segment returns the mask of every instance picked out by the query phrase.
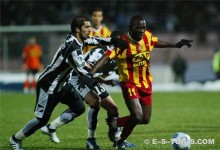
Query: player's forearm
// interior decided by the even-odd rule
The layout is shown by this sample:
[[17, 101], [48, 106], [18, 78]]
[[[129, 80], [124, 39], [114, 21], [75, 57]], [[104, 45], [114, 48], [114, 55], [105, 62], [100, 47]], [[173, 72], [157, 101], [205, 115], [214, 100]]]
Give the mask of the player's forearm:
[[92, 46], [96, 45], [96, 46], [101, 44], [102, 45], [111, 45], [112, 44], [111, 39], [112, 38], [106, 38], [94, 37], [90, 37], [85, 40], [84, 41], [84, 45], [94, 45]]
[[95, 65], [90, 72], [93, 76], [97, 71], [103, 67], [105, 63], [109, 60], [109, 57], [107, 55], [103, 55], [101, 59], [100, 57], [100, 59]]
[[162, 41], [159, 40], [157, 44], [154, 46], [157, 48], [177, 48], [176, 43], [173, 43]]

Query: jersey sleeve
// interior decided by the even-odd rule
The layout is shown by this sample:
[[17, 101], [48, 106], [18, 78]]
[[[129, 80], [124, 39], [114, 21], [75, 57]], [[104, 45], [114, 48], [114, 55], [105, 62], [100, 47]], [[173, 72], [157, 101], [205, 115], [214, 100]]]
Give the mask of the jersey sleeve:
[[89, 51], [89, 57], [87, 61], [87, 63], [91, 64], [93, 67], [97, 61], [103, 56], [104, 52], [105, 51], [101, 48], [97, 47], [98, 48], [95, 48]]
[[107, 52], [106, 50], [105, 55], [107, 55], [110, 59], [114, 59], [119, 55], [121, 50], [119, 48], [115, 48], [112, 46], [113, 47], [109, 46], [107, 48]]
[[152, 35], [151, 41], [151, 45], [154, 46], [158, 43], [158, 37]]
[[71, 46], [72, 49], [70, 54], [68, 54], [66, 61], [77, 73], [81, 75], [83, 74], [87, 74], [89, 69], [88, 68], [87, 63], [85, 62], [83, 54], [81, 49], [78, 46], [78, 49], [74, 48], [74, 46]]
[[107, 38], [95, 37], [90, 37], [85, 40], [84, 41], [84, 45], [87, 46], [87, 45], [98, 46], [99, 44], [106, 45], [111, 45], [111, 38]]

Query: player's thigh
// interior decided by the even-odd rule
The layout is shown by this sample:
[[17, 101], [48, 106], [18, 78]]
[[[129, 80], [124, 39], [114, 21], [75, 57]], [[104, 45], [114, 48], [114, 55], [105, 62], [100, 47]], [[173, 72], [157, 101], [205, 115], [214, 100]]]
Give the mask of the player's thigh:
[[142, 105], [143, 118], [141, 123], [144, 124], [148, 124], [150, 122], [152, 110], [152, 105]]
[[84, 99], [90, 106], [95, 107], [100, 107], [100, 99], [98, 95], [94, 92], [93, 91], [89, 91], [85, 96]]
[[142, 107], [143, 117], [142, 123], [145, 124], [149, 123], [150, 121], [152, 110], [152, 94], [147, 92], [145, 89], [139, 89], [139, 93], [141, 98], [140, 99], [140, 103]]
[[44, 90], [39, 87], [37, 87], [37, 97], [35, 107], [35, 114], [37, 118], [45, 118], [43, 117], [49, 118], [51, 116], [52, 112], [56, 106], [59, 102], [55, 94], [49, 94], [44, 91]]
[[73, 87], [70, 83], [67, 83], [62, 89], [60, 95], [60, 102], [66, 105], [74, 112], [80, 114], [84, 112], [85, 110], [85, 106], [83, 102], [83, 99]]
[[100, 83], [96, 83], [95, 85], [94, 83], [94, 87], [93, 91], [100, 97], [101, 101], [101, 107], [102, 107], [106, 110], [111, 113], [114, 113], [115, 114], [117, 110], [117, 107], [112, 98], [107, 91]]
[[143, 117], [142, 109], [141, 105], [139, 101], [140, 97], [139, 92], [137, 88], [137, 87], [132, 84], [120, 84], [125, 102], [127, 106], [127, 108], [128, 108], [131, 115], [137, 117], [138, 120]]

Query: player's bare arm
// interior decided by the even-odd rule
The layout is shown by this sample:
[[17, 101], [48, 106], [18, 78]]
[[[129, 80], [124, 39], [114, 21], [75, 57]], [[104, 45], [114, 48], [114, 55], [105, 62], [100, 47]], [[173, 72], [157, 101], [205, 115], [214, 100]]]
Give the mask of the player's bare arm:
[[159, 40], [158, 39], [158, 43], [154, 46], [157, 48], [180, 48], [185, 45], [188, 46], [189, 49], [192, 45], [190, 44], [194, 41], [190, 40], [183, 39], [178, 42], [176, 43], [167, 42]]
[[107, 55], [104, 54], [100, 59], [91, 70], [90, 73], [92, 75], [94, 75], [96, 72], [98, 70], [104, 66], [106, 62], [110, 59]]

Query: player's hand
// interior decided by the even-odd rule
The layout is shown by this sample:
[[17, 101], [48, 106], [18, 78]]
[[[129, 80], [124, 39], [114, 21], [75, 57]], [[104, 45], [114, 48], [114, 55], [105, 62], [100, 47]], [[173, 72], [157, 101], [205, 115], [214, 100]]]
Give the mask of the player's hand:
[[22, 70], [27, 71], [28, 70], [28, 66], [25, 64], [22, 65]]
[[179, 48], [180, 48], [185, 45], [188, 46], [189, 49], [192, 45], [191, 46], [191, 42], [193, 42], [193, 40], [181, 39], [177, 44], [176, 42], [176, 46]]
[[128, 48], [128, 46], [127, 42], [119, 38], [113, 37], [111, 39], [111, 43], [115, 45], [115, 47], [117, 47], [121, 49], [122, 50], [124, 50]]
[[78, 83], [80, 88], [84, 88], [85, 86], [92, 87], [93, 82], [93, 78], [91, 74], [92, 73], [88, 73], [88, 74], [83, 75], [79, 78]]
[[106, 80], [105, 83], [107, 85], [116, 86], [117, 85], [115, 81], [111, 79], [112, 80]]

